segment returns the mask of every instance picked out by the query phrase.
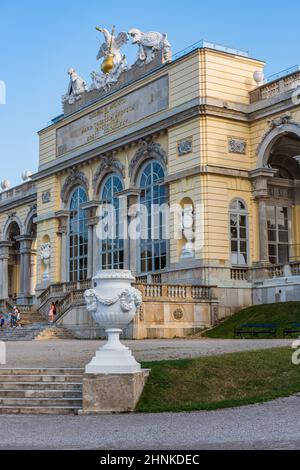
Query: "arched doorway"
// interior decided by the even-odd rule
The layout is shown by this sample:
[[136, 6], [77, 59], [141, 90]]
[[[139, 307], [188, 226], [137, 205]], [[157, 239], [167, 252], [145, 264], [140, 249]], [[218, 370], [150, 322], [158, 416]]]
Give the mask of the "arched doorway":
[[300, 178], [300, 139], [297, 135], [290, 133], [283, 133], [276, 141], [271, 149], [268, 162], [271, 168], [277, 171], [274, 178], [269, 182], [269, 200], [267, 206], [268, 246], [269, 262], [272, 264], [286, 264], [299, 260], [300, 250], [299, 230], [297, 228], [299, 216], [296, 209], [299, 202]]
[[[259, 206], [260, 242], [261, 261], [266, 261], [273, 265], [285, 265], [300, 260], [300, 235], [299, 230], [300, 214], [300, 127], [291, 124], [279, 126], [269, 132], [259, 148], [258, 154], [259, 162], [265, 166], [254, 171], [256, 181], [255, 191]], [[293, 127], [297, 128], [293, 133]]]

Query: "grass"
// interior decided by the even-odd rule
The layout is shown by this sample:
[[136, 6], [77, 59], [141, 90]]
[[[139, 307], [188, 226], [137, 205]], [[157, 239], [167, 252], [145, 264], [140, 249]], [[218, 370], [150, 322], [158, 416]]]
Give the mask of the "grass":
[[246, 352], [194, 359], [148, 363], [144, 363], [143, 367], [152, 370], [137, 409], [138, 412], [178, 412], [200, 410], [209, 410], [246, 405], [268, 401], [281, 397], [287, 397], [300, 392], [300, 366], [293, 365], [291, 361], [293, 350], [286, 348], [261, 351]]
[[[203, 335], [210, 338], [216, 338], [231, 339], [235, 338], [234, 333], [234, 329], [244, 324], [251, 324], [255, 323], [264, 324], [276, 323], [278, 326], [277, 338], [284, 338], [283, 329], [289, 326], [289, 323], [300, 323], [300, 302], [287, 302], [285, 303], [280, 303], [256, 306], [245, 309], [234, 315], [215, 328], [204, 333]], [[260, 334], [259, 338], [264, 338]]]

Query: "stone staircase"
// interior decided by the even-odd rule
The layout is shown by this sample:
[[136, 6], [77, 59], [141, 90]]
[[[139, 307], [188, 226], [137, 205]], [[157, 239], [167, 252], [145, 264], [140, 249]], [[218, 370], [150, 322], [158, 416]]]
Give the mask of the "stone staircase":
[[8, 342], [21, 341], [35, 341], [33, 340], [41, 341], [64, 340], [68, 340], [75, 339], [71, 332], [62, 327], [54, 325], [52, 326], [46, 323], [38, 323], [30, 326], [21, 327], [17, 328], [6, 328], [0, 329], [0, 341]]
[[83, 369], [63, 368], [61, 369], [0, 369], [0, 414], [16, 415], [17, 414], [77, 414], [82, 407], [82, 393]]
[[54, 325], [52, 326], [48, 326], [40, 332], [36, 338], [34, 338], [38, 341], [60, 340], [70, 340], [75, 339], [73, 335], [70, 331], [66, 329], [61, 326]]
[[4, 328], [0, 329], [0, 341], [8, 342], [9, 341], [13, 342], [14, 341], [32, 341], [36, 339], [42, 332], [48, 326], [47, 323], [38, 323], [33, 325], [29, 326], [14, 328]]

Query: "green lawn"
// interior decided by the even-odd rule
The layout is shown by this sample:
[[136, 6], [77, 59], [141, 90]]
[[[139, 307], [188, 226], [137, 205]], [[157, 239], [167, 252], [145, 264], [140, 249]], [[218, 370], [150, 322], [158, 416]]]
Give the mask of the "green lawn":
[[175, 412], [199, 410], [210, 410], [252, 404], [292, 395], [300, 391], [300, 366], [293, 365], [291, 361], [293, 350], [288, 348], [238, 353], [195, 359], [149, 363], [144, 363], [142, 367], [151, 369], [151, 373], [143, 394], [137, 409], [138, 412]]
[[211, 338], [234, 339], [234, 329], [244, 324], [254, 324], [252, 323], [267, 324], [274, 323], [278, 324], [278, 338], [283, 338], [283, 329], [289, 326], [289, 323], [300, 323], [300, 302], [289, 302], [285, 303], [280, 303], [256, 306], [251, 307], [243, 310], [222, 323], [220, 325], [213, 329], [204, 333], [204, 336]]

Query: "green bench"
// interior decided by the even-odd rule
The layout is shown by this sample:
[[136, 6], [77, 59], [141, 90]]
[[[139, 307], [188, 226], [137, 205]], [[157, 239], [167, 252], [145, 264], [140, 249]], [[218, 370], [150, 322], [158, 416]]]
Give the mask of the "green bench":
[[243, 338], [246, 336], [259, 337], [260, 335], [272, 337], [276, 337], [278, 328], [277, 324], [244, 324], [239, 327], [235, 329], [234, 333], [236, 337], [240, 337]]

